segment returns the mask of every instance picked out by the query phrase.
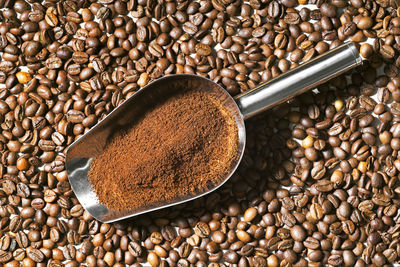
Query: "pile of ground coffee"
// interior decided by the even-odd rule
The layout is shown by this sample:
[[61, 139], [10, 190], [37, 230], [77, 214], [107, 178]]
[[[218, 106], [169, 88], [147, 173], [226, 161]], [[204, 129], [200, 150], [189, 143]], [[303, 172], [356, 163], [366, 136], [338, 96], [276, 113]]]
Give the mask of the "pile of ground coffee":
[[197, 90], [191, 89], [173, 95], [150, 109], [133, 125], [128, 129], [112, 138], [104, 151], [93, 160], [89, 174], [89, 179], [95, 190], [100, 202], [111, 209], [120, 210], [148, 207], [204, 191], [222, 182], [237, 154], [238, 146], [238, 134], [237, 125], [229, 111], [219, 103], [218, 99], [211, 94]]

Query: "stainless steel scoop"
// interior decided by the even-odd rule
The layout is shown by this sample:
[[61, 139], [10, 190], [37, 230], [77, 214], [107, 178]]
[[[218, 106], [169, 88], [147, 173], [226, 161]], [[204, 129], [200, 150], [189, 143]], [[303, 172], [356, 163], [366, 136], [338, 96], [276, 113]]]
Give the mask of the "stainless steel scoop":
[[[357, 66], [362, 64], [362, 59], [357, 49], [353, 43], [348, 43], [338, 47], [251, 90], [233, 98], [219, 85], [203, 77], [185, 74], [173, 75], [161, 78], [144, 87], [112, 112], [103, 120], [70, 146], [66, 154], [66, 168], [71, 186], [81, 204], [95, 218], [104, 222], [110, 222], [127, 218], [195, 199], [215, 190], [227, 181], [234, 172], [241, 160], [245, 147], [246, 137], [244, 120], [285, 101], [314, 87]], [[180, 196], [161, 205], [148, 205], [139, 209], [134, 209], [119, 211], [109, 209], [99, 202], [88, 178], [88, 173], [91, 161], [104, 150], [111, 135], [120, 129], [135, 122], [137, 116], [143, 113], [144, 108], [153, 105], [172, 91], [190, 87], [195, 87], [216, 94], [231, 112], [237, 122], [239, 139], [239, 148], [235, 160], [230, 167], [230, 172], [221, 184], [204, 193], [193, 196]]]

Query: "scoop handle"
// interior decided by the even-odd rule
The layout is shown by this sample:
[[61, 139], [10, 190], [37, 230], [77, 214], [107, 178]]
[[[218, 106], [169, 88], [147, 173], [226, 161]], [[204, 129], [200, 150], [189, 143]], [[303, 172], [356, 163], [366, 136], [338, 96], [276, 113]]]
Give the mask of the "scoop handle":
[[353, 42], [348, 42], [305, 63], [273, 79], [254, 88], [235, 97], [235, 99], [245, 120], [274, 106], [289, 100], [295, 96], [315, 87], [353, 68], [362, 64], [362, 59], [357, 48]]

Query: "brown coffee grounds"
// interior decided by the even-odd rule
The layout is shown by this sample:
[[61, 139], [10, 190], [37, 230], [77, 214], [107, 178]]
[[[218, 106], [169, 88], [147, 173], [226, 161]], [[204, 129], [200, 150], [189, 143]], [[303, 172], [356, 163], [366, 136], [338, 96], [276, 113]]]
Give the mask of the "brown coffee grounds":
[[90, 181], [94, 188], [100, 202], [110, 209], [119, 210], [147, 208], [169, 203], [203, 192], [220, 183], [229, 171], [231, 165], [237, 155], [238, 147], [238, 134], [237, 125], [229, 111], [219, 103], [218, 99], [210, 94], [196, 90], [188, 90], [174, 95], [150, 109], [130, 128], [124, 132], [112, 138], [104, 151], [93, 160], [89, 174]]

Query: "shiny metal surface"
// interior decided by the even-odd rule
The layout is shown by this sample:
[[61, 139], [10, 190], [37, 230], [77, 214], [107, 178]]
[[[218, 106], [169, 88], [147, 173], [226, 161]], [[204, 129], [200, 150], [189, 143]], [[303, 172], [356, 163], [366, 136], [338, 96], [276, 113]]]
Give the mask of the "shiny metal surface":
[[235, 97], [235, 98], [244, 117], [246, 119], [255, 115], [274, 106], [284, 102], [295, 96], [315, 87], [357, 66], [362, 64], [362, 58], [354, 44], [351, 42], [340, 46], [324, 54], [281, 75], [249, 91]]
[[[215, 83], [203, 77], [187, 74], [180, 74], [161, 78], [144, 87], [112, 112], [103, 120], [95, 126], [87, 133], [69, 147], [66, 156], [66, 168], [71, 186], [82, 206], [89, 211], [90, 214], [97, 219], [104, 222], [111, 222], [134, 216], [159, 209], [189, 201], [200, 197], [215, 190], [228, 180], [235, 170], [240, 162], [244, 151], [246, 138], [244, 121], [239, 109], [232, 97], [221, 87]], [[184, 88], [200, 88], [205, 91], [216, 95], [220, 100], [230, 111], [233, 115], [238, 126], [239, 143], [236, 158], [230, 167], [230, 172], [222, 183], [210, 190], [201, 194], [193, 196], [183, 196], [172, 200], [161, 206], [149, 205], [140, 209], [136, 209], [120, 211], [108, 209], [99, 202], [88, 178], [88, 173], [90, 169], [90, 163], [98, 154], [102, 152], [113, 133], [127, 125], [133, 124], [138, 116], [147, 108], [159, 102], [169, 94], [174, 91], [178, 91]]]
[[[70, 146], [66, 154], [66, 168], [71, 186], [81, 204], [95, 218], [104, 222], [112, 222], [181, 203], [198, 198], [215, 190], [227, 181], [236, 169], [243, 155], [246, 140], [244, 120], [275, 105], [283, 102], [294, 96], [312, 88], [362, 63], [362, 59], [354, 45], [352, 43], [343, 45], [256, 88], [238, 96], [235, 101], [222, 87], [203, 77], [187, 74], [172, 75], [158, 79], [140, 90], [112, 112], [103, 120]], [[161, 206], [151, 205], [135, 209], [120, 211], [108, 209], [99, 202], [88, 178], [88, 173], [90, 169], [90, 163], [98, 154], [102, 152], [113, 134], [125, 126], [133, 124], [138, 116], [147, 108], [153, 106], [172, 92], [188, 87], [199, 88], [218, 97], [232, 113], [238, 125], [239, 147], [235, 162], [230, 166], [230, 171], [221, 184], [208, 191], [198, 195], [184, 196], [174, 199]]]

